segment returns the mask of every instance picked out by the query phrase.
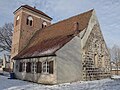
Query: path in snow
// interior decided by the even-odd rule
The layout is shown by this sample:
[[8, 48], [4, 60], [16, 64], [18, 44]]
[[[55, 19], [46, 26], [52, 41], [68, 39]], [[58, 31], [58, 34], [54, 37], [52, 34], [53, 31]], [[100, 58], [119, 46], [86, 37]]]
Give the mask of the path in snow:
[[48, 86], [50, 85], [43, 85], [30, 82], [20, 80], [12, 79], [8, 79], [8, 77], [2, 76], [0, 76], [0, 90], [120, 90], [120, 80], [115, 80], [107, 79], [92, 81], [80, 82], [68, 83], [56, 85]]

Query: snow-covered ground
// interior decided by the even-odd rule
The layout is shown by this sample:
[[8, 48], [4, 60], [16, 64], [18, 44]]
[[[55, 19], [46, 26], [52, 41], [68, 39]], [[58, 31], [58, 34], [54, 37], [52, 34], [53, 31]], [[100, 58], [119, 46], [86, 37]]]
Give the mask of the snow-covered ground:
[[114, 75], [110, 78], [113, 79], [120, 79], [120, 76], [116, 75]]
[[30, 82], [20, 80], [12, 79], [7, 79], [9, 78], [5, 76], [1, 76], [0, 74], [0, 90], [120, 90], [120, 80], [115, 80], [107, 79], [92, 81], [88, 81], [84, 82], [86, 81], [82, 82], [84, 81], [80, 82], [68, 83], [56, 85], [50, 85], [52, 86], [48, 85], [43, 85]]

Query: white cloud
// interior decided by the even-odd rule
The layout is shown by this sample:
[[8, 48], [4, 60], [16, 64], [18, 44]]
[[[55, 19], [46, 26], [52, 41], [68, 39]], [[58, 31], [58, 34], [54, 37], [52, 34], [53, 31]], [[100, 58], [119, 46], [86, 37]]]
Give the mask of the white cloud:
[[31, 5], [33, 6], [37, 6], [37, 9], [41, 9], [39, 10], [43, 11], [52, 17], [53, 17], [53, 22], [57, 22], [58, 21], [72, 16], [88, 10], [94, 8], [96, 11], [98, 19], [100, 23], [101, 29], [103, 33], [104, 37], [107, 42], [108, 47], [109, 46], [114, 43], [119, 45], [120, 43], [120, 39], [119, 41], [120, 35], [120, 29], [119, 31], [120, 25], [120, 11], [119, 13], [120, 7], [120, 0], [86, 0], [0, 0], [0, 16], [2, 20], [0, 22], [0, 26], [1, 26], [6, 22], [13, 22], [13, 11], [19, 7], [20, 5], [25, 4]]

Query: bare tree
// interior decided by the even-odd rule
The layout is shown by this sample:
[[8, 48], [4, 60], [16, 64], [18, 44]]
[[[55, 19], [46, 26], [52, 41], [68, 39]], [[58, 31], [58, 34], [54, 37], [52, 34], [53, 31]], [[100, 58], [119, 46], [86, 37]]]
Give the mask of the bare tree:
[[11, 51], [12, 38], [13, 32], [13, 24], [11, 23], [4, 23], [6, 24], [2, 27], [0, 27], [0, 52], [6, 51], [9, 52]]
[[113, 61], [117, 61], [120, 62], [120, 47], [116, 45], [114, 45], [111, 50], [112, 52], [111, 53], [112, 55], [111, 56]]
[[118, 74], [119, 65], [120, 61], [120, 47], [116, 45], [114, 45], [111, 49], [111, 59], [116, 63], [116, 67], [117, 71], [116, 74]]

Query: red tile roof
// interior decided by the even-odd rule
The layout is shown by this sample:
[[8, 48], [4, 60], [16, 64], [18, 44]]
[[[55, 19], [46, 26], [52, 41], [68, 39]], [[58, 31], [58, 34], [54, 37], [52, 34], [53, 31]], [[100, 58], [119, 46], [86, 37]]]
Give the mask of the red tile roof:
[[15, 11], [14, 12], [14, 13], [21, 8], [26, 8], [35, 12], [47, 17], [51, 19], [52, 21], [52, 18], [43, 12], [39, 10], [28, 5], [23, 5], [20, 7]]
[[85, 29], [86, 28], [87, 28], [90, 18], [92, 14], [93, 9], [89, 11], [76, 16], [74, 16], [65, 20], [59, 22], [51, 25], [45, 28], [38, 30], [31, 39], [27, 46], [16, 56], [13, 58], [16, 59], [24, 58], [37, 57], [49, 55], [55, 55], [55, 52], [63, 46], [73, 38], [76, 31], [76, 27], [75, 23], [77, 22], [79, 26], [78, 25], [77, 30], [81, 31]]
[[57, 37], [40, 42], [42, 43], [37, 43], [37, 44], [29, 48], [28, 48], [23, 52], [16, 56], [17, 59], [17, 57], [20, 58], [18, 57], [23, 58], [38, 57], [39, 56], [54, 55], [55, 55], [55, 53], [58, 49], [64, 45], [69, 41], [71, 40], [73, 36], [72, 37], [66, 36], [59, 36]]

